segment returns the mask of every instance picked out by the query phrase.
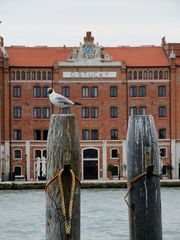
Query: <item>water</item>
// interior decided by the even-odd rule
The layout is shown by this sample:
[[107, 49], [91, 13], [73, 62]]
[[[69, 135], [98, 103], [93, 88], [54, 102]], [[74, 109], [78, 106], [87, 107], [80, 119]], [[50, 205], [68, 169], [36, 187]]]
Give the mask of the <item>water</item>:
[[[81, 199], [82, 203], [81, 208], [81, 240], [92, 240], [96, 239], [101, 240], [128, 240], [128, 209], [126, 204], [123, 199], [127, 189], [83, 189], [81, 193]], [[40, 190], [24, 191], [0, 191], [0, 240], [45, 240], [45, 196], [44, 191]], [[180, 188], [162, 188], [161, 192], [162, 202], [163, 235], [163, 240], [180, 240]]]

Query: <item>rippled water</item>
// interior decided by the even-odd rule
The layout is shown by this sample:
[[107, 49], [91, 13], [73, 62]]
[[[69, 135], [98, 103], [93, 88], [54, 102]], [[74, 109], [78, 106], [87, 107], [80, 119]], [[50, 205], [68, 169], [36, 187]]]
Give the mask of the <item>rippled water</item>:
[[[92, 240], [96, 239], [101, 240], [128, 240], [128, 209], [123, 199], [127, 189], [83, 189], [81, 193], [81, 240]], [[0, 240], [45, 240], [45, 196], [44, 191], [40, 190], [24, 191], [0, 191]], [[163, 237], [163, 240], [180, 240], [180, 188], [162, 188], [161, 192], [162, 198]]]

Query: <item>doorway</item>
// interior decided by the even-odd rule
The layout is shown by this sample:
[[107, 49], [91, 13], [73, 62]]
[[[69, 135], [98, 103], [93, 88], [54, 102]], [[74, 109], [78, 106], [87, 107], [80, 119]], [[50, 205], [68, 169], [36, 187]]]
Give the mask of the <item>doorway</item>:
[[98, 179], [98, 150], [93, 148], [83, 149], [83, 179], [90, 180], [94, 180]]

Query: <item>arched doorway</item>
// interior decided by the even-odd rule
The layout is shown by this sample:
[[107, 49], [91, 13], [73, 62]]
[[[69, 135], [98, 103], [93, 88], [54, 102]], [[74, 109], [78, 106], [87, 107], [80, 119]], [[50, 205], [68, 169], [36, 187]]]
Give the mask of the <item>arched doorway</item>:
[[83, 149], [83, 179], [98, 179], [98, 166], [99, 156], [98, 149], [93, 148]]
[[14, 175], [17, 176], [21, 176], [21, 166], [15, 166], [14, 169]]

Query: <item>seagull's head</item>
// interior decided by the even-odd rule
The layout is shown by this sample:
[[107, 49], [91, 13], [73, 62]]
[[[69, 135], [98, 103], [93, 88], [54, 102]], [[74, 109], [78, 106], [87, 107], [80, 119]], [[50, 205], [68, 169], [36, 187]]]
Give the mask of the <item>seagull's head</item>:
[[51, 94], [54, 90], [52, 88], [48, 88], [48, 94]]

